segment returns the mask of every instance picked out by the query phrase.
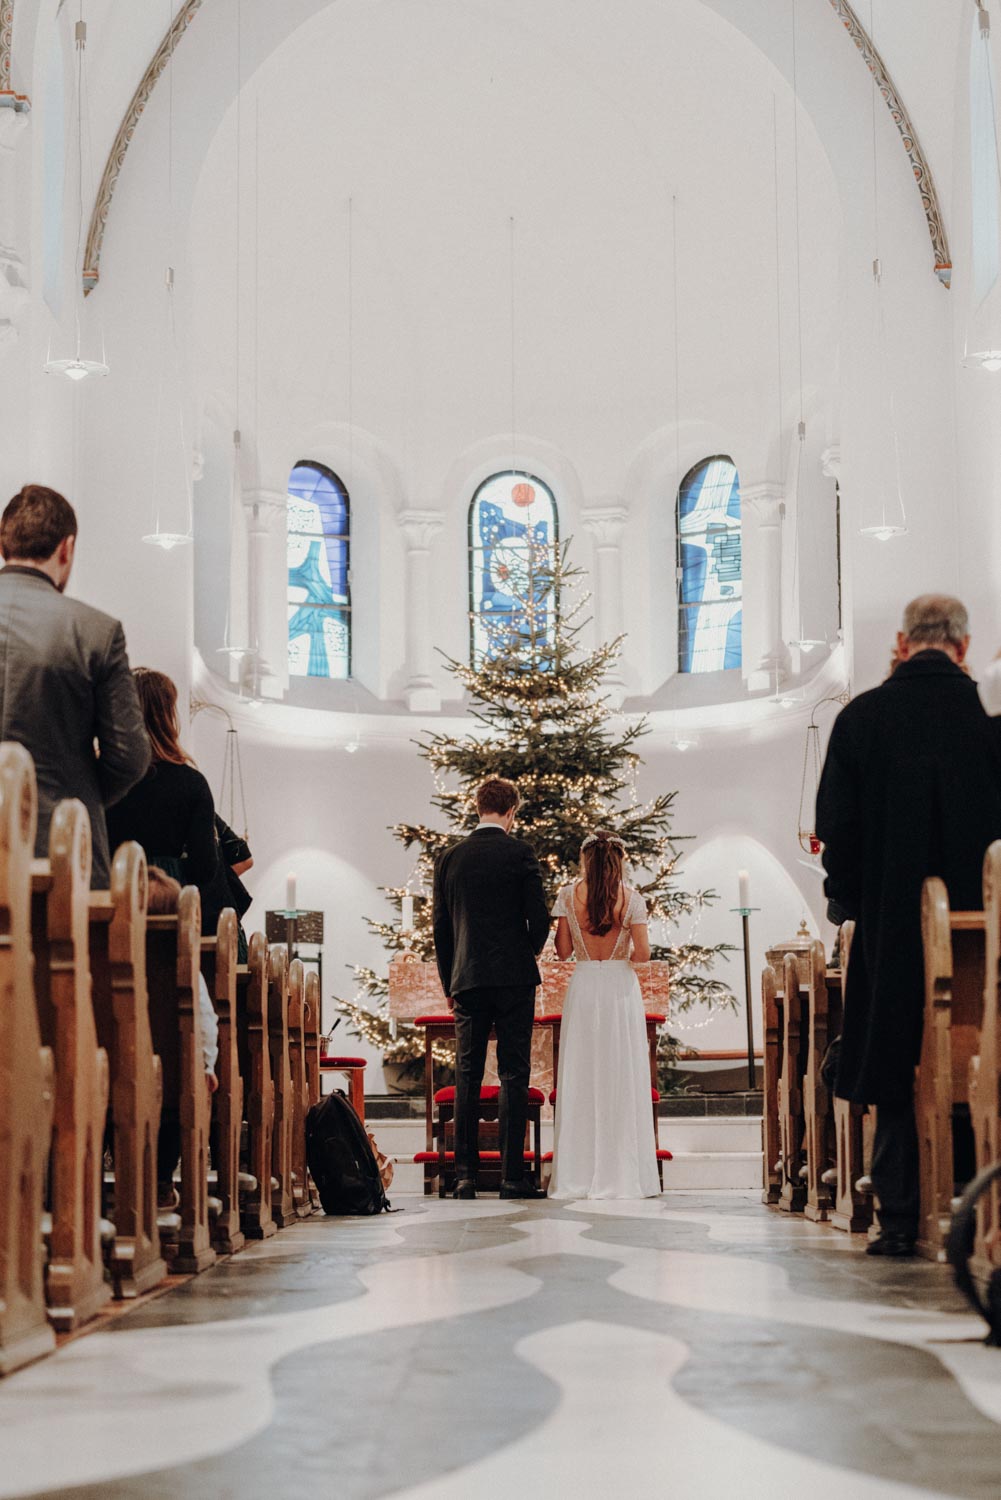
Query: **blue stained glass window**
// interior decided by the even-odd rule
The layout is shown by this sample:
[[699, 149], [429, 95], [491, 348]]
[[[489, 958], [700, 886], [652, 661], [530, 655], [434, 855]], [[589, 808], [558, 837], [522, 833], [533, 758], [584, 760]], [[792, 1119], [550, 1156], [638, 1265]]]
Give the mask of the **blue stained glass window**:
[[329, 468], [303, 459], [293, 469], [289, 480], [287, 511], [288, 621], [288, 659], [290, 675], [337, 679], [349, 678], [351, 665], [350, 536], [350, 500], [344, 484]]
[[547, 654], [552, 645], [556, 601], [553, 595], [551, 572], [554, 548], [558, 542], [558, 514], [552, 491], [535, 476], [515, 470], [491, 475], [475, 492], [469, 512], [469, 584], [471, 631], [471, 660], [474, 666], [503, 654], [517, 640], [528, 648], [526, 659], [545, 671], [549, 665]]
[[677, 507], [679, 638], [679, 671], [689, 673], [718, 671], [742, 666], [741, 632], [742, 606], [741, 504], [738, 472], [728, 457], [712, 457], [701, 462], [688, 473], [680, 486]]

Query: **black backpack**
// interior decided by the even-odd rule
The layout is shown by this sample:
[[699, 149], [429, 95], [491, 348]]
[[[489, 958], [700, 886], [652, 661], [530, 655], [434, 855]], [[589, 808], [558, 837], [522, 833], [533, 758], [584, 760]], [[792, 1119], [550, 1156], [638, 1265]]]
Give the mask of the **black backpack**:
[[310, 1108], [306, 1117], [306, 1147], [308, 1168], [318, 1190], [324, 1212], [328, 1215], [375, 1215], [390, 1208], [381, 1180], [377, 1161], [365, 1130], [343, 1091], [335, 1090]]

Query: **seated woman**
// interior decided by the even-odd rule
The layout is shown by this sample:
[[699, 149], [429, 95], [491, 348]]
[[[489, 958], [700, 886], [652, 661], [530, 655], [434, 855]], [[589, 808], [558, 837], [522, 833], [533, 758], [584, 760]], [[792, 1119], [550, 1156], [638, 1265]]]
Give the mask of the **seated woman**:
[[215, 932], [220, 912], [229, 903], [226, 882], [222, 879], [213, 799], [209, 784], [180, 743], [176, 685], [166, 674], [147, 668], [136, 668], [134, 676], [152, 755], [152, 763], [144, 778], [119, 802], [108, 810], [107, 819], [111, 849], [130, 839], [140, 843], [149, 861], [175, 879], [198, 886], [202, 899], [202, 932], [209, 936]]

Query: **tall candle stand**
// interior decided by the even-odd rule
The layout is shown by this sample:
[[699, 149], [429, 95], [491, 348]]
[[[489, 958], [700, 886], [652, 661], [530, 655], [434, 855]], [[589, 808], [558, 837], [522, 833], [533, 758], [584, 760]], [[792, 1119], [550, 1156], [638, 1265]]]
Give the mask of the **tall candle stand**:
[[760, 908], [738, 907], [730, 910], [741, 915], [742, 921], [743, 948], [745, 983], [745, 1002], [747, 1037], [748, 1089], [753, 1092], [757, 1085], [754, 1052], [752, 998], [749, 932], [749, 919], [751, 914], [760, 910]]

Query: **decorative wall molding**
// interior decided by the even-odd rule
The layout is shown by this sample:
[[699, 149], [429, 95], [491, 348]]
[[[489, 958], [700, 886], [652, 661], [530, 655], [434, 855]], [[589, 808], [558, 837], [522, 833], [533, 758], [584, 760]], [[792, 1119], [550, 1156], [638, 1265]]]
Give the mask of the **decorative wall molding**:
[[952, 266], [946, 231], [931, 171], [906, 110], [881, 57], [848, 0], [828, 0], [869, 69], [897, 127], [909, 159], [922, 202], [933, 249], [935, 274], [946, 288], [950, 287]]
[[[159, 79], [166, 67], [177, 44], [201, 6], [203, 0], [185, 0], [151, 60], [128, 106], [108, 156], [94, 205], [85, 248], [83, 278], [85, 295], [98, 283], [104, 235], [111, 204], [123, 164], [140, 119]], [[0, 5], [12, 4], [14, 0], [0, 0]]]
[[0, 0], [0, 108], [4, 108], [20, 114], [26, 114], [30, 109], [30, 101], [28, 96], [15, 93], [12, 87], [12, 45], [14, 0]]
[[0, 0], [0, 93], [11, 92], [11, 66], [14, 0]]

